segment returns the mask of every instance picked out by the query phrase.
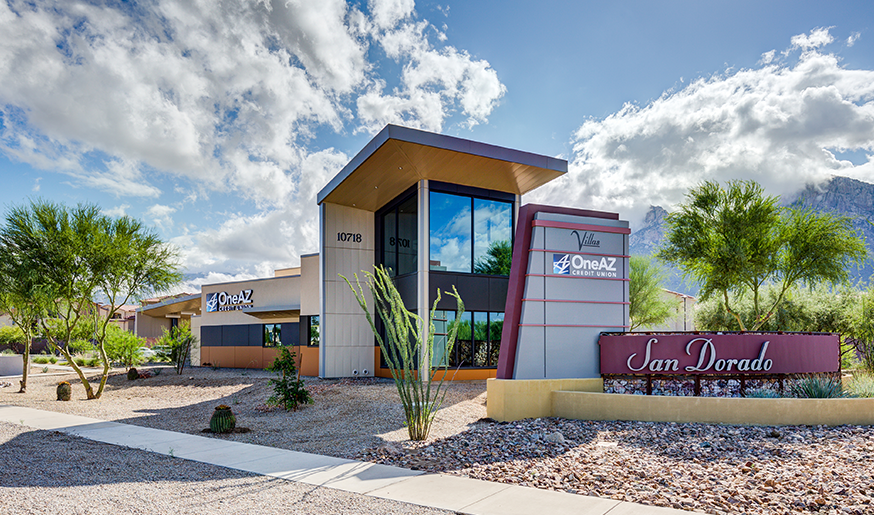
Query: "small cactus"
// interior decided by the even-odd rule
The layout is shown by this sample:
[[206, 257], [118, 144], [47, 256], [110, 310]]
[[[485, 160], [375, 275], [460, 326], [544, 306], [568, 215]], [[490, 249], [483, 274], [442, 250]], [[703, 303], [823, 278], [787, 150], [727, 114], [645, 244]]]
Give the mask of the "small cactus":
[[235, 417], [230, 407], [226, 405], [218, 405], [215, 409], [210, 421], [210, 430], [214, 433], [230, 433], [235, 429], [236, 421]]
[[57, 400], [62, 401], [69, 401], [71, 398], [72, 389], [70, 383], [65, 381], [61, 381], [63, 382], [58, 383], [57, 390]]
[[128, 370], [127, 375], [127, 379], [132, 381], [137, 379], [140, 377], [138, 372], [137, 369], [132, 367]]

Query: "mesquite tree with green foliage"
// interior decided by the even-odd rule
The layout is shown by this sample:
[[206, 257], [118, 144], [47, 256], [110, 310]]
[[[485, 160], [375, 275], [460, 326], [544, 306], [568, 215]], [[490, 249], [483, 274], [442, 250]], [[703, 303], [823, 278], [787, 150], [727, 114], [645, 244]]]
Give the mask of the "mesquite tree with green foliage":
[[[758, 330], [772, 317], [787, 291], [797, 284], [813, 287], [822, 282], [835, 284], [846, 282], [849, 276], [848, 268], [866, 257], [865, 243], [853, 230], [850, 218], [810, 210], [780, 208], [777, 197], [765, 196], [762, 186], [753, 181], [731, 181], [724, 189], [717, 182], [706, 182], [690, 191], [685, 204], [667, 217], [668, 232], [665, 245], [658, 254], [659, 258], [680, 268], [685, 275], [699, 284], [702, 300], [717, 295], [721, 297], [726, 310], [736, 319], [741, 330]], [[732, 302], [732, 293], [736, 299], [751, 295], [754, 315], [745, 321]], [[763, 301], [762, 291], [769, 284], [777, 284], [778, 292], [773, 301]]]
[[48, 304], [47, 290], [39, 273], [28, 266], [27, 262], [18, 250], [14, 241], [8, 237], [8, 224], [0, 230], [0, 312], [7, 313], [21, 332], [23, 370], [19, 393], [26, 393], [31, 346], [35, 326], [45, 315]]
[[[341, 275], [352, 290], [368, 321], [389, 367], [403, 406], [410, 440], [425, 440], [429, 434], [431, 425], [445, 397], [446, 391], [442, 388], [449, 368], [441, 367], [443, 371], [438, 380], [434, 382], [434, 368], [432, 362], [435, 328], [433, 320], [441, 297], [439, 290], [426, 324], [422, 318], [406, 309], [402, 299], [386, 269], [382, 266], [377, 266], [374, 273], [364, 272], [367, 287], [372, 295], [376, 312], [372, 314], [367, 304], [367, 295], [356, 273], [354, 286], [347, 278]], [[453, 285], [453, 292], [444, 292], [457, 300], [456, 319], [448, 326], [445, 355], [450, 355], [456, 340], [460, 320], [464, 311], [464, 305]], [[378, 314], [385, 328], [386, 340], [382, 338], [376, 328], [373, 317]]]
[[[80, 204], [73, 208], [38, 200], [10, 210], [3, 232], [5, 245], [12, 248], [24, 266], [38, 276], [50, 311], [57, 323], [41, 319], [41, 326], [52, 348], [61, 351], [82, 382], [89, 400], [102, 396], [111, 365], [104, 346], [107, 326], [119, 307], [132, 298], [140, 298], [155, 291], [165, 290], [180, 280], [181, 276], [177, 271], [177, 252], [166, 245], [140, 222], [127, 217], [111, 218], [102, 214], [96, 205]], [[97, 351], [104, 366], [96, 392], [63, 343], [70, 342], [80, 325], [87, 320], [93, 321], [95, 330], [91, 337], [97, 342]], [[103, 313], [95, 307], [94, 300], [100, 294], [109, 300], [108, 309]]]
[[643, 256], [631, 256], [629, 263], [630, 272], [629, 279], [629, 298], [630, 302], [629, 311], [631, 322], [630, 330], [633, 331], [639, 328], [659, 325], [669, 318], [673, 312], [673, 304], [662, 296], [663, 292], [662, 285], [664, 281], [664, 274], [660, 267], [650, 258]]

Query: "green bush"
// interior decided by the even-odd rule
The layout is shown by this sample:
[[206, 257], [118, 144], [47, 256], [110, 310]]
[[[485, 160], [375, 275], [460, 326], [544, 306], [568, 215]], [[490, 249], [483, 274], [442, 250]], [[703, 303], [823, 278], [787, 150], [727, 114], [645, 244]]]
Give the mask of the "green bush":
[[4, 326], [0, 328], [0, 346], [11, 346], [14, 344], [24, 344], [25, 340], [25, 336], [23, 330], [18, 326]]
[[35, 356], [31, 358], [31, 363], [36, 364], [45, 364], [50, 363], [50, 358], [47, 356]]
[[797, 398], [843, 398], [849, 396], [848, 392], [845, 392], [840, 379], [827, 378], [812, 376], [793, 381], [789, 386], [789, 391], [791, 396]]
[[279, 354], [267, 370], [278, 373], [278, 378], [269, 380], [273, 387], [275, 394], [268, 399], [269, 404], [280, 406], [287, 410], [296, 410], [301, 404], [313, 404], [313, 400], [299, 376], [296, 365], [295, 353], [285, 346], [278, 347]]
[[874, 375], [867, 373], [865, 374], [856, 374], [849, 383], [847, 389], [853, 397], [870, 398], [874, 397]]
[[0, 351], [0, 355], [14, 355], [16, 354], [14, 350], [10, 349], [6, 349], [2, 351]]
[[81, 355], [94, 350], [95, 348], [91, 341], [83, 339], [77, 339], [72, 341], [71, 341], [67, 347], [72, 354]]
[[113, 363], [119, 363], [127, 369], [138, 365], [146, 360], [140, 353], [140, 347], [144, 346], [145, 340], [137, 336], [114, 325], [107, 326], [107, 328], [104, 346], [108, 359]]
[[169, 350], [169, 359], [176, 369], [177, 374], [181, 374], [184, 368], [186, 362], [189, 358], [191, 350], [198, 345], [198, 338], [192, 334], [189, 323], [183, 323], [178, 326], [169, 330], [164, 329], [163, 334], [156, 345]]

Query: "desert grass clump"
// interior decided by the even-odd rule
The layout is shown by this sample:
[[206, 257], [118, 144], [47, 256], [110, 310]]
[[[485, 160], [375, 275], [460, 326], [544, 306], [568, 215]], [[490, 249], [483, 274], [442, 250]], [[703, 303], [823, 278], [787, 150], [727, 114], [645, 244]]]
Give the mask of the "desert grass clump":
[[847, 384], [847, 389], [853, 397], [867, 398], [874, 398], [874, 374], [868, 373], [858, 373], [853, 375], [852, 380]]
[[799, 379], [793, 382], [789, 386], [789, 392], [791, 396], [799, 399], [806, 398], [843, 398], [851, 396], [844, 390], [840, 379], [812, 376]]
[[746, 398], [762, 398], [773, 399], [782, 398], [782, 395], [777, 391], [765, 388], [761, 388], [759, 389], [751, 390], [746, 392], [745, 395]]
[[[356, 286], [345, 277], [341, 275], [352, 290], [370, 325], [391, 372], [403, 406], [408, 433], [411, 440], [425, 440], [429, 434], [432, 422], [445, 397], [446, 392], [443, 388], [448, 369], [444, 362], [435, 367], [433, 361], [434, 351], [435, 313], [441, 298], [439, 289], [426, 323], [422, 318], [406, 309], [402, 299], [385, 267], [378, 266], [373, 273], [365, 272], [366, 285], [373, 297], [376, 313], [370, 313], [364, 288], [355, 273]], [[464, 311], [464, 305], [453, 285], [453, 292], [444, 292], [457, 300], [457, 310], [455, 319], [449, 326], [444, 347], [439, 356], [449, 356], [455, 343], [461, 318]], [[385, 340], [377, 331], [373, 318], [378, 315], [382, 321], [385, 329]], [[438, 380], [434, 382], [434, 368], [444, 369]]]

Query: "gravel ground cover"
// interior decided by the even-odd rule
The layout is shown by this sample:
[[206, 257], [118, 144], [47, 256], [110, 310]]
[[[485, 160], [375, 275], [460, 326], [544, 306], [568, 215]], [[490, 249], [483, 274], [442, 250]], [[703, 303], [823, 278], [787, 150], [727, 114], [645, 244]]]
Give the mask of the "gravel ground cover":
[[270, 409], [263, 404], [270, 393], [267, 372], [196, 368], [177, 376], [168, 370], [153, 378], [129, 382], [122, 376], [112, 376], [104, 400], [86, 402], [80, 386], [74, 382], [74, 401], [56, 402], [53, 385], [65, 378], [32, 376], [28, 394], [19, 396], [10, 388], [0, 389], [0, 404], [13, 404], [201, 435], [216, 404], [229, 404], [237, 415], [238, 425], [250, 428], [253, 432], [216, 437], [502, 482], [716, 514], [754, 513], [775, 514], [806, 512], [845, 514], [874, 514], [874, 428], [869, 426], [819, 427], [757, 427], [625, 422], [602, 422], [540, 419], [501, 424], [485, 419], [485, 382], [451, 383], [447, 397], [428, 442], [411, 444], [402, 423], [402, 411], [393, 383], [387, 380], [332, 380], [306, 379], [316, 403], [293, 413]]
[[312, 515], [333, 514], [417, 514], [436, 515], [448, 512], [262, 476], [248, 474], [225, 468], [82, 439], [54, 431], [40, 431], [0, 421], [0, 511], [5, 515], [58, 514], [65, 513], [81, 515], [132, 514], [152, 515], [203, 514], [246, 514], [285, 515], [289, 513]]

